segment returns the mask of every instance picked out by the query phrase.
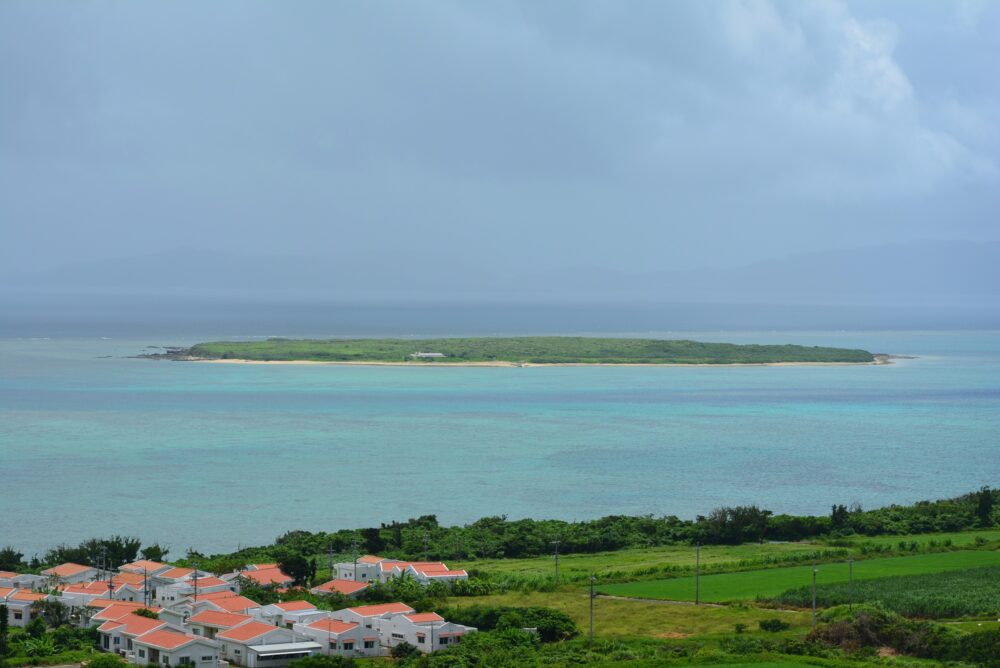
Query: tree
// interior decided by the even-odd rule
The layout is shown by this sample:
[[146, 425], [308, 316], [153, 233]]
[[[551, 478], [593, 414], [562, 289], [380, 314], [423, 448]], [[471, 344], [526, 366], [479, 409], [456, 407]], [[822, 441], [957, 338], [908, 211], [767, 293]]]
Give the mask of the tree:
[[391, 657], [398, 660], [403, 660], [415, 658], [420, 656], [420, 651], [416, 646], [404, 641], [393, 647], [390, 652]]
[[152, 619], [159, 619], [159, 614], [147, 608], [140, 608], [133, 611], [133, 614], [144, 617]]
[[169, 548], [162, 547], [157, 542], [142, 549], [140, 553], [143, 559], [152, 561], [161, 562], [164, 560], [169, 552]]
[[993, 525], [992, 513], [994, 506], [995, 500], [993, 491], [988, 486], [984, 486], [977, 492], [973, 493], [976, 504], [975, 513], [979, 524], [984, 527]]
[[56, 628], [64, 625], [70, 623], [70, 608], [58, 600], [44, 599], [33, 603], [31, 607], [33, 612], [42, 618], [49, 627]]
[[366, 551], [374, 554], [382, 551], [385, 547], [385, 543], [381, 536], [380, 528], [365, 528], [360, 531], [363, 540], [365, 544]]
[[849, 514], [847, 507], [842, 504], [840, 505], [833, 505], [831, 512], [831, 524], [834, 530], [838, 530], [846, 528], [848, 524]]
[[278, 565], [281, 571], [293, 578], [293, 584], [299, 586], [304, 586], [308, 584], [316, 574], [316, 564], [315, 559], [309, 559], [298, 553], [290, 553], [278, 559]]
[[22, 560], [24, 555], [13, 548], [8, 546], [0, 549], [0, 571], [12, 571], [16, 572], [22, 569], [25, 565]]

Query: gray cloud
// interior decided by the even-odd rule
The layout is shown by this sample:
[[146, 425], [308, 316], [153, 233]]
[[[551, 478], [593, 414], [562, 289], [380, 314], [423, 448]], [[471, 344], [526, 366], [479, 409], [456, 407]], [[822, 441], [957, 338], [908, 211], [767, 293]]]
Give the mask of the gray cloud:
[[0, 262], [21, 269], [184, 244], [238, 252], [413, 251], [431, 249], [499, 269], [583, 263], [649, 271], [741, 262], [798, 251], [923, 238], [996, 239], [1000, 200], [1000, 102], [995, 81], [1000, 10], [994, 3], [687, 2], [405, 3], [252, 3], [8, 2], [0, 4], [0, 207], [5, 212]]

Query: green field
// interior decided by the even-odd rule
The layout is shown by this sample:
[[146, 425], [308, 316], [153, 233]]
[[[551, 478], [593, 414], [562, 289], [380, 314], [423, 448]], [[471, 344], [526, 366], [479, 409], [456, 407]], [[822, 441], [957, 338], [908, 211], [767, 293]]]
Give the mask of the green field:
[[953, 546], [973, 546], [977, 541], [1000, 541], [1000, 530], [994, 529], [982, 529], [970, 531], [909, 535], [855, 536], [835, 542], [839, 544], [847, 540], [859, 547], [865, 544], [896, 546], [901, 542], [909, 544], [914, 542], [921, 546], [926, 546], [934, 543], [942, 545], [949, 541]]
[[[791, 589], [811, 584], [812, 566], [789, 567], [702, 576], [701, 581], [701, 600], [707, 602], [725, 602], [775, 597]], [[854, 579], [861, 580], [903, 575], [916, 575], [987, 566], [1000, 565], [1000, 551], [956, 551], [856, 561], [854, 565]], [[693, 601], [695, 594], [695, 577], [684, 577], [671, 579], [600, 585], [600, 593], [617, 596], [682, 601]], [[820, 585], [848, 581], [848, 563], [827, 563], [818, 567], [817, 581]]]
[[[676, 545], [651, 548], [637, 548], [587, 554], [559, 555], [560, 579], [566, 581], [586, 580], [593, 573], [603, 579], [618, 577], [627, 578], [676, 570], [693, 570], [696, 559], [695, 547], [687, 545]], [[704, 546], [701, 550], [701, 564], [706, 569], [731, 569], [757, 567], [765, 567], [770, 563], [779, 564], [791, 560], [808, 558], [825, 552], [832, 556], [848, 554], [847, 549], [802, 542], [798, 543], [779, 543], [747, 544], [735, 546]], [[553, 576], [555, 563], [552, 556], [517, 559], [489, 559], [459, 562], [456, 567], [484, 572], [492, 575], [537, 576]]]
[[[214, 359], [238, 359], [268, 361], [304, 361], [445, 363], [506, 362], [514, 364], [578, 363], [711, 364], [802, 362], [853, 363], [872, 363], [874, 355], [864, 350], [790, 345], [744, 345], [671, 340], [581, 337], [484, 337], [480, 338], [416, 339], [363, 339], [231, 341], [200, 343], [183, 351], [173, 351], [166, 356]], [[413, 360], [414, 353], [440, 353], [446, 357], [427, 360]]]
[[[597, 598], [595, 602], [595, 635], [602, 637], [614, 637], [678, 639], [694, 636], [714, 636], [733, 633], [735, 624], [743, 623], [754, 633], [760, 620], [778, 617], [792, 625], [791, 632], [801, 633], [809, 629], [810, 615], [804, 612], [789, 612], [750, 607], [728, 607], [681, 605], [651, 601]], [[513, 593], [479, 597], [456, 597], [449, 600], [449, 604], [458, 607], [472, 605], [501, 606], [542, 606], [563, 611], [570, 615], [581, 629], [587, 629], [589, 624], [589, 597], [585, 591], [572, 591]]]
[[[855, 583], [852, 591], [848, 583], [825, 584], [817, 587], [817, 601], [822, 608], [853, 602], [879, 601], [897, 613], [913, 617], [932, 618], [952, 618], [978, 616], [989, 616], [995, 618], [1000, 614], [1000, 566], [985, 567], [920, 575], [909, 575], [861, 580]], [[811, 585], [785, 592], [769, 601], [782, 606], [806, 607], [811, 605]]]

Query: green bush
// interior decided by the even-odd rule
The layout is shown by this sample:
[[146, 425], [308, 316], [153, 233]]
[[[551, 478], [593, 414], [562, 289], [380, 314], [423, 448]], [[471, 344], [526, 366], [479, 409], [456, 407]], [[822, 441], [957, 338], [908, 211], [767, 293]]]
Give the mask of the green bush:
[[778, 618], [771, 618], [773, 619], [761, 620], [759, 623], [759, 627], [762, 631], [771, 632], [778, 632], [786, 630], [790, 628], [790, 624]]

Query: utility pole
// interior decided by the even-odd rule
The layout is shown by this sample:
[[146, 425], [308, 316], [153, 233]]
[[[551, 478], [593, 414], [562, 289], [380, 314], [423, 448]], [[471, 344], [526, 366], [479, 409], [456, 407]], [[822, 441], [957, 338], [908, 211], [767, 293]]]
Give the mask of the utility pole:
[[814, 565], [812, 572], [812, 628], [816, 628], [816, 579], [818, 570]]
[[429, 533], [425, 530], [423, 534], [423, 553], [424, 561], [427, 561], [429, 557], [429, 545], [430, 537]]
[[336, 578], [336, 574], [334, 572], [334, 556], [333, 545], [331, 542], [328, 547], [328, 562], [331, 580]]
[[593, 644], [594, 636], [594, 607], [596, 595], [595, 588], [596, 576], [592, 574], [590, 578], [590, 596], [589, 619], [589, 638], [590, 644]]
[[149, 606], [148, 580], [148, 572], [146, 566], [143, 569], [143, 603], [144, 607]]
[[358, 581], [357, 567], [359, 554], [358, 553], [358, 542], [356, 537], [352, 541], [352, 545], [353, 563], [354, 565], [352, 574], [354, 582]]
[[194, 601], [197, 602], [198, 598], [198, 565], [196, 561], [194, 564], [193, 582], [194, 590]]
[[849, 610], [853, 611], [854, 582], [853, 584], [853, 564], [854, 560], [852, 557], [849, 561]]
[[558, 540], [550, 541], [554, 548], [555, 572], [555, 580], [557, 584], [559, 581], [559, 546], [562, 540]]
[[696, 545], [696, 581], [695, 604], [696, 606], [700, 604], [700, 551], [701, 547], [699, 541]]

